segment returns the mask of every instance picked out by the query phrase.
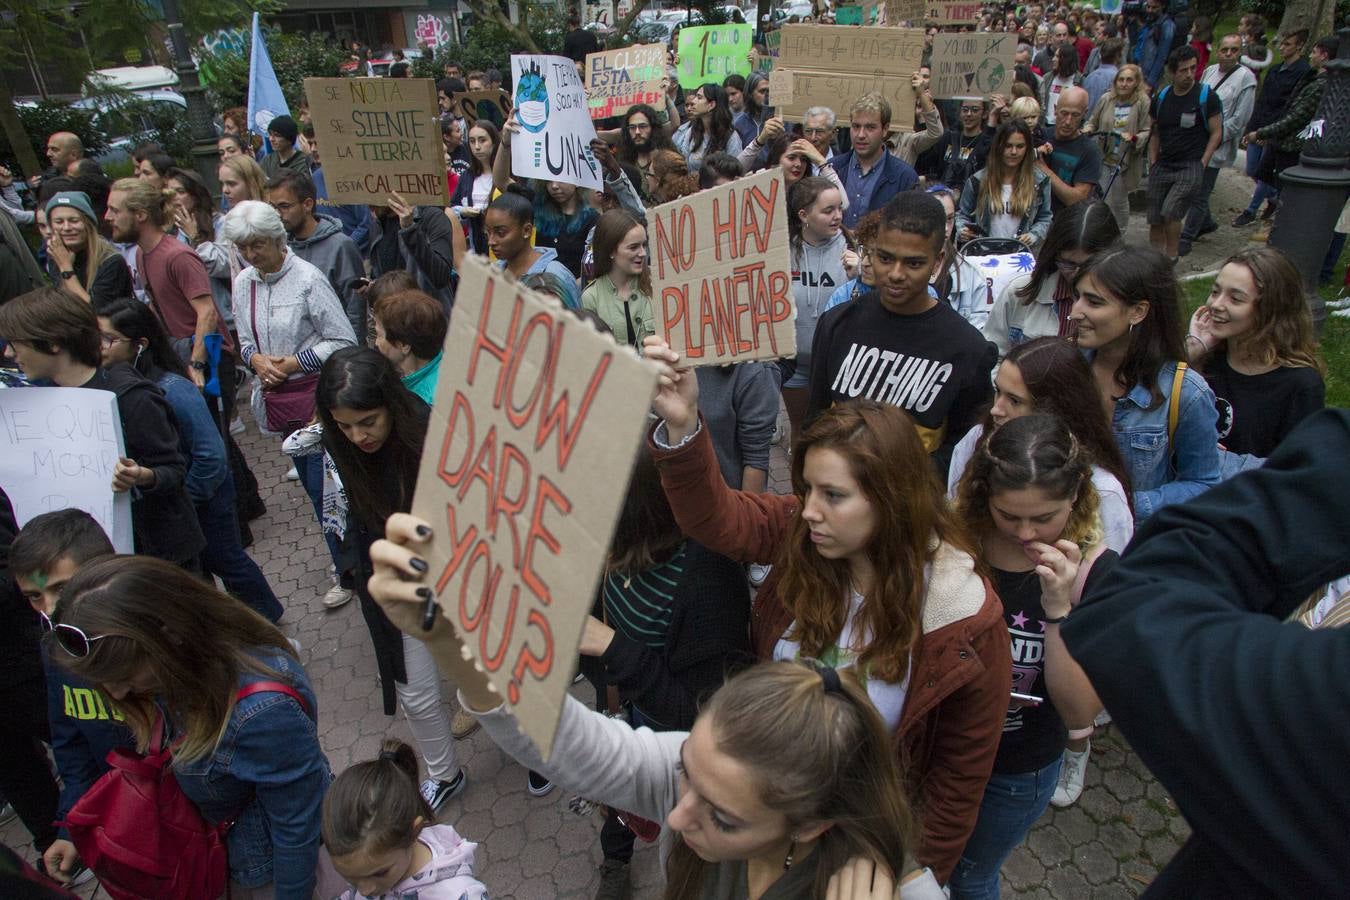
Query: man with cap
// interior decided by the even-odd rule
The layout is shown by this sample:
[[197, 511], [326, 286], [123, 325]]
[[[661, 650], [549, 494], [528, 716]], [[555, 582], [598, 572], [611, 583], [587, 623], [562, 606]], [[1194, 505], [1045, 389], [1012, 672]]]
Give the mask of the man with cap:
[[279, 171], [288, 170], [308, 175], [311, 164], [310, 158], [296, 148], [299, 132], [298, 124], [288, 114], [274, 117], [267, 127], [267, 137], [273, 152], [263, 157], [261, 164], [265, 174], [269, 179], [277, 175]]
[[127, 264], [120, 252], [101, 236], [91, 202], [85, 193], [73, 190], [60, 192], [50, 198], [45, 207], [50, 235], [47, 245], [47, 270], [53, 284], [66, 290], [97, 306], [101, 302], [132, 296], [132, 278]]

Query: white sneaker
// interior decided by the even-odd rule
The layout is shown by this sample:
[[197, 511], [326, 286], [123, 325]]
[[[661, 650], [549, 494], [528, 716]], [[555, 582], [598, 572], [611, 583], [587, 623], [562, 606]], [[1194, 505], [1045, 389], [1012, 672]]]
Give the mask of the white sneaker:
[[298, 481], [300, 477], [296, 467], [293, 464], [286, 473], [284, 478], [288, 481]]
[[772, 568], [772, 565], [765, 565], [754, 563], [747, 565], [747, 574], [749, 582], [752, 586], [757, 588], [762, 586]]
[[1350, 308], [1346, 308], [1344, 309], [1335, 309], [1330, 312], [1331, 316], [1343, 318], [1350, 318]]
[[342, 587], [341, 584], [334, 584], [326, 593], [322, 600], [323, 605], [326, 609], [331, 610], [339, 608], [352, 600], [355, 595], [354, 591], [350, 589]]
[[1102, 728], [1112, 723], [1111, 715], [1104, 708], [1094, 719], [1094, 728]]
[[229, 432], [232, 435], [236, 435], [243, 434], [246, 430], [245, 426], [240, 417], [236, 416], [230, 423]]
[[1088, 747], [1078, 753], [1065, 749], [1058, 785], [1050, 801], [1052, 805], [1061, 808], [1070, 806], [1078, 800], [1082, 793], [1084, 787], [1086, 767], [1090, 751], [1090, 741]]
[[1329, 309], [1341, 310], [1350, 307], [1350, 297], [1343, 297], [1333, 300], [1325, 301], [1324, 306]]

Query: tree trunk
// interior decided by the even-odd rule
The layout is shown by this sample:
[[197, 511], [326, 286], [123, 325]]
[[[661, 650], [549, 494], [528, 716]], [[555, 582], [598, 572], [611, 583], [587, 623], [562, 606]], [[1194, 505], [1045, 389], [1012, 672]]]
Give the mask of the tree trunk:
[[1333, 33], [1336, 0], [1288, 0], [1278, 31], [1280, 33], [1306, 28], [1309, 32], [1309, 42]]
[[2, 127], [25, 178], [42, 174], [43, 168], [32, 148], [31, 141], [26, 129], [17, 113], [9, 83], [6, 78], [0, 76], [0, 127]]
[[619, 21], [615, 23], [614, 30], [606, 42], [607, 47], [614, 44], [626, 34], [639, 14], [646, 9], [651, 0], [634, 0], [634, 3], [628, 14]]
[[[525, 52], [537, 54], [541, 52], [537, 44], [527, 30], [511, 22], [509, 18], [503, 14], [495, 0], [466, 0], [466, 3], [480, 21], [487, 21], [495, 23], [508, 31]], [[521, 0], [522, 16], [526, 0]]]

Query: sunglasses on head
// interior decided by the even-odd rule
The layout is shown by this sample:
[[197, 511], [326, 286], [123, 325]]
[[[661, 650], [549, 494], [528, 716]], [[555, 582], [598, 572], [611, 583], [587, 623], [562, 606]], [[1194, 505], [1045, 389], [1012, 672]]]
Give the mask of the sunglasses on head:
[[91, 636], [87, 635], [82, 629], [72, 625], [57, 623], [53, 623], [49, 616], [39, 612], [44, 632], [51, 632], [56, 642], [66, 653], [76, 658], [83, 658], [88, 656], [91, 651], [93, 642], [103, 639], [107, 635]]

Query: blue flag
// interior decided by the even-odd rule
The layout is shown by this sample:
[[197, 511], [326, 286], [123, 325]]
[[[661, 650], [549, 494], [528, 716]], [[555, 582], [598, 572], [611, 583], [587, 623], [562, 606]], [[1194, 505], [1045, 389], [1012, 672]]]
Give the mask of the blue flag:
[[282, 90], [271, 63], [260, 27], [259, 14], [254, 11], [252, 23], [252, 38], [247, 113], [250, 131], [261, 138], [264, 153], [271, 153], [266, 131], [267, 126], [273, 118], [279, 115], [289, 115], [289, 110]]

